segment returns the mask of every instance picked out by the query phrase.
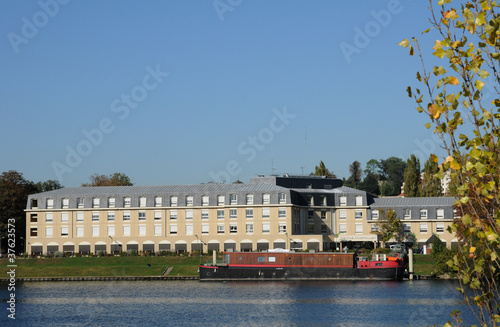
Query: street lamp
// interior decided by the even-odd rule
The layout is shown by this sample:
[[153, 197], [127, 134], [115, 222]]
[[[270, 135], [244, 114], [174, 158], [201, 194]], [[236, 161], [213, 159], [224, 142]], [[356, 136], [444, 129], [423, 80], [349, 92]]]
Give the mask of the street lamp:
[[23, 255], [24, 257], [24, 253], [26, 252], [26, 246], [25, 248], [26, 243], [24, 237], [21, 236], [20, 239], [23, 240]]
[[200, 251], [200, 264], [201, 266], [202, 259], [203, 245], [206, 245], [206, 243], [201, 240], [196, 233], [195, 236], [197, 239], [197, 244], [200, 244], [201, 242], [200, 248], [201, 246], [199, 253]]

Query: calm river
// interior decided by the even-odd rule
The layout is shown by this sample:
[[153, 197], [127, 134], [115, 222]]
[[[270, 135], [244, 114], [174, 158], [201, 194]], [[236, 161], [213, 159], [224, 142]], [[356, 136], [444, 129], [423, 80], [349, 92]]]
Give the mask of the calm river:
[[195, 326], [413, 326], [442, 325], [451, 318], [448, 314], [455, 308], [463, 311], [464, 326], [476, 323], [455, 288], [453, 281], [358, 282], [238, 282], [156, 281], [114, 281], [108, 282], [35, 282], [18, 284], [16, 291], [17, 296], [15, 323], [8, 318], [6, 308], [8, 296], [7, 285], [1, 284], [0, 296], [3, 308], [0, 319], [0, 326]]

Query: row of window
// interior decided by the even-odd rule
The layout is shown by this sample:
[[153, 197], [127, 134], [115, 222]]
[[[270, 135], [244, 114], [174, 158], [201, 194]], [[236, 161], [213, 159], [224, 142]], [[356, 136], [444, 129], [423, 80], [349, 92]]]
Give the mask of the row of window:
[[[428, 219], [428, 209], [420, 209], [419, 212], [419, 218], [422, 219]], [[444, 219], [445, 217], [443, 208], [438, 208], [440, 209], [436, 209], [436, 218], [439, 219]], [[411, 209], [404, 209], [403, 219], [411, 219]], [[372, 209], [372, 219], [375, 220], [379, 219], [380, 214], [378, 209], [374, 209], [373, 211]]]
[[[444, 223], [438, 223], [440, 222], [436, 223], [436, 232], [438, 233], [442, 233], [446, 230], [445, 229]], [[428, 233], [428, 224], [426, 223], [420, 223], [419, 228], [420, 233]], [[404, 231], [410, 233], [412, 232], [411, 225], [409, 224], [404, 224]], [[371, 230], [372, 232], [376, 232], [378, 231], [378, 227], [375, 223], [371, 225]]]
[[[92, 226], [91, 233], [91, 237], [99, 237], [101, 228], [98, 226]], [[185, 235], [190, 236], [194, 235], [193, 232], [193, 224], [185, 224]], [[171, 224], [169, 228], [169, 235], [178, 235], [178, 228], [177, 224]], [[138, 236], [148, 236], [146, 233], [146, 229], [147, 225], [138, 225]], [[162, 236], [162, 224], [154, 225], [154, 236]], [[54, 228], [51, 226], [45, 226], [45, 237], [53, 237]], [[229, 234], [235, 234], [238, 232], [238, 226], [235, 222], [229, 225]], [[270, 233], [271, 223], [262, 223], [262, 234]], [[123, 232], [121, 236], [131, 236], [131, 226], [126, 224], [123, 228]], [[246, 234], [254, 234], [254, 223], [246, 223]], [[226, 228], [225, 224], [217, 224], [217, 234], [226, 234]], [[84, 237], [84, 226], [76, 226], [76, 237]], [[286, 223], [278, 223], [278, 233], [287, 233]], [[106, 236], [115, 236], [115, 226], [107, 226], [107, 232]], [[209, 224], [201, 224], [201, 234], [209, 234]], [[61, 237], [68, 236], [69, 229], [68, 226], [61, 226]], [[38, 236], [38, 228], [34, 227], [30, 229], [30, 236], [34, 237]]]
[[[270, 219], [270, 208], [260, 208], [262, 219]], [[245, 208], [245, 218], [250, 219], [254, 219], [254, 208]], [[232, 207], [229, 211], [229, 219], [238, 219], [238, 210]], [[192, 220], [195, 212], [191, 209], [182, 210], [184, 211], [186, 220]], [[178, 210], [174, 209], [175, 210], [169, 210], [169, 216], [170, 220], [176, 220], [178, 217]], [[226, 210], [222, 209], [217, 209], [217, 219], [225, 219], [226, 215]], [[92, 221], [97, 223], [100, 219], [100, 211], [92, 211]], [[50, 224], [54, 219], [54, 214], [48, 211], [45, 215], [45, 221]], [[201, 209], [201, 219], [205, 220], [210, 218], [208, 209]], [[138, 213], [138, 221], [146, 221], [146, 211], [139, 210]], [[286, 218], [286, 208], [278, 208], [278, 217], [282, 219]], [[115, 211], [107, 211], [107, 221], [115, 221]], [[162, 220], [162, 211], [158, 210], [154, 210], [154, 220]], [[68, 222], [69, 218], [69, 212], [61, 212], [61, 222]], [[84, 222], [84, 212], [77, 212], [76, 219], [77, 222]], [[30, 222], [34, 223], [38, 222], [38, 214], [33, 212], [30, 216]], [[130, 211], [123, 211], [123, 221], [129, 221], [131, 216]]]
[[[307, 196], [307, 202], [308, 206], [316, 206], [314, 205], [321, 206], [327, 206], [327, 200], [326, 196], [320, 196], [319, 198], [319, 202], [318, 204], [314, 203], [314, 198], [312, 195], [308, 195], [310, 196]], [[340, 196], [339, 199], [339, 205], [342, 206], [346, 206], [348, 205], [347, 200], [347, 196]], [[363, 196], [356, 196], [355, 201], [355, 205], [358, 206], [362, 206], [363, 204]]]
[[[92, 207], [94, 208], [107, 207], [112, 208], [117, 206], [116, 199], [115, 197], [108, 197], [107, 202], [107, 206], [102, 206], [101, 202], [101, 198], [95, 196], [92, 200]], [[169, 206], [174, 207], [178, 205], [179, 201], [179, 196], [169, 196]], [[254, 194], [246, 194], [245, 201], [246, 205], [258, 204], [254, 202]], [[229, 199], [229, 204], [234, 205], [238, 204], [238, 194], [230, 194]], [[188, 194], [185, 198], [186, 206], [194, 206], [194, 196]], [[163, 197], [157, 195], [154, 199], [154, 207], [162, 207]], [[222, 206], [226, 204], [226, 199], [225, 195], [217, 195], [217, 205]], [[267, 193], [262, 195], [262, 204], [270, 204], [271, 196]], [[209, 195], [205, 195], [201, 197], [201, 206], [209, 206]], [[278, 198], [278, 203], [282, 204], [286, 204], [286, 193], [279, 193]], [[48, 198], [46, 201], [46, 209], [54, 209], [54, 199]], [[122, 205], [124, 207], [131, 207], [131, 197], [124, 197]], [[144, 196], [139, 197], [139, 207], [146, 207], [147, 205], [146, 197]], [[69, 208], [69, 198], [62, 198], [61, 208]], [[84, 208], [84, 198], [80, 197], [77, 200], [77, 208]], [[38, 206], [36, 199], [33, 199], [32, 207], [35, 208]]]

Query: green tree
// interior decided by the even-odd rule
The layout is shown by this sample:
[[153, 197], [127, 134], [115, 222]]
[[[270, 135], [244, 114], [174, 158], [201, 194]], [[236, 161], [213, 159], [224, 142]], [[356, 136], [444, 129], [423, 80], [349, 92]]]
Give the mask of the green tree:
[[37, 192], [44, 192], [63, 188], [59, 181], [53, 180], [49, 180], [42, 182], [38, 182], [34, 184], [37, 190]]
[[379, 208], [379, 222], [375, 225], [377, 225], [377, 230], [376, 234], [380, 236], [383, 244], [382, 246], [391, 239], [394, 238], [397, 243], [401, 243], [404, 239], [404, 226], [400, 219], [397, 216], [395, 211], [391, 207], [385, 211]]
[[320, 162], [319, 166], [315, 166], [315, 171], [314, 175], [317, 176], [326, 176], [329, 178], [337, 178], [335, 174], [329, 171], [326, 167], [323, 161], [320, 161]]
[[432, 156], [426, 161], [424, 168], [423, 173], [424, 171], [421, 187], [421, 196], [426, 197], [438, 197], [442, 196], [442, 192], [441, 181], [436, 175], [439, 171], [439, 167], [437, 162], [433, 161]]
[[375, 159], [370, 159], [366, 164], [366, 169], [365, 167], [364, 173], [365, 175], [372, 174], [376, 176], [377, 176], [377, 179], [381, 173], [381, 165], [379, 161]]
[[459, 242], [458, 253], [448, 263], [456, 270], [462, 285], [461, 290], [481, 325], [499, 326], [500, 318], [500, 289], [497, 284], [500, 277], [500, 197], [499, 193], [500, 177], [500, 87], [500, 28], [499, 3], [488, 0], [459, 2], [455, 8], [451, 0], [439, 0], [437, 10], [430, 1], [432, 37], [437, 39], [431, 52], [440, 62], [430, 70], [424, 63], [424, 55], [417, 38], [403, 40], [399, 45], [409, 47], [410, 55], [414, 55], [416, 49], [422, 64], [422, 71], [417, 73], [417, 80], [423, 85], [423, 89], [407, 87], [408, 96], [415, 98], [418, 111], [427, 114], [430, 120], [426, 125], [440, 137], [447, 156], [440, 166], [440, 178], [449, 170], [456, 189], [457, 200], [455, 208], [460, 217], [448, 231], [455, 233]]
[[358, 189], [361, 185], [362, 177], [363, 172], [361, 168], [361, 164], [357, 161], [354, 161], [349, 167], [350, 176], [349, 177], [345, 182], [345, 186], [346, 186]]
[[389, 158], [380, 160], [381, 174], [380, 180], [383, 181], [381, 187], [381, 195], [390, 196], [397, 195], [401, 193], [401, 187], [403, 183], [404, 179], [404, 171], [406, 167], [406, 163], [400, 158], [394, 157]]
[[114, 173], [109, 176], [96, 174], [90, 176], [91, 183], [83, 183], [81, 187], [98, 186], [132, 186], [133, 184], [128, 176], [122, 173]]
[[[22, 252], [23, 241], [21, 237], [25, 238], [26, 222], [24, 210], [25, 210], [28, 196], [33, 193], [37, 193], [37, 189], [31, 181], [25, 179], [22, 174], [16, 171], [11, 170], [7, 172], [3, 172], [0, 176], [0, 237], [6, 237], [2, 240], [2, 249], [6, 250], [7, 234], [8, 224], [15, 225], [15, 236], [16, 252]], [[15, 223], [14, 224], [8, 219], [14, 219]]]
[[421, 173], [420, 166], [420, 162], [418, 158], [417, 158], [413, 153], [407, 161], [406, 167], [404, 173], [404, 197], [420, 197], [420, 171]]
[[380, 190], [378, 178], [374, 173], [368, 172], [370, 173], [366, 174], [361, 185], [360, 189], [375, 195], [380, 195]]

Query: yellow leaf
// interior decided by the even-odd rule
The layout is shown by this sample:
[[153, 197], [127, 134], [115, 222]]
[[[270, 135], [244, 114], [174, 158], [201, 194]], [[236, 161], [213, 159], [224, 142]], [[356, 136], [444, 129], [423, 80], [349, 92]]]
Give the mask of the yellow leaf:
[[470, 247], [469, 252], [471, 253], [475, 252], [476, 248], [477, 247]]
[[475, 87], [479, 90], [481, 90], [485, 84], [485, 83], [479, 80], [476, 80], [475, 83]]
[[459, 80], [456, 77], [450, 76], [449, 79], [450, 84], [453, 85], [457, 85], [459, 84]]
[[440, 40], [436, 40], [435, 42], [435, 46], [431, 49], [437, 50], [442, 48], [441, 42]]
[[408, 47], [409, 43], [408, 39], [406, 39], [402, 40], [399, 44], [398, 42], [398, 45], [404, 47]]
[[431, 161], [437, 163], [438, 163], [438, 158], [435, 154], [431, 154]]
[[435, 119], [439, 119], [441, 113], [440, 113], [438, 105], [432, 104], [428, 106], [428, 110], [430, 115]]
[[448, 156], [445, 161], [444, 164], [450, 163], [450, 168], [456, 170], [460, 169], [460, 165], [459, 164], [452, 156]]

